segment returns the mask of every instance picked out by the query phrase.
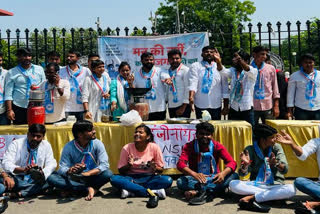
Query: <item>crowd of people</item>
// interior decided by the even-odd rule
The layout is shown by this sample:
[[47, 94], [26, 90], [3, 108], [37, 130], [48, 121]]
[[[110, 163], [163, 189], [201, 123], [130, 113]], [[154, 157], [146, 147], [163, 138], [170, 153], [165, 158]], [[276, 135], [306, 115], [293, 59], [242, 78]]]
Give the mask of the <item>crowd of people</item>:
[[[202, 61], [193, 63], [190, 68], [182, 63], [182, 56], [179, 50], [168, 51], [169, 68], [165, 69], [156, 67], [153, 54], [145, 51], [141, 56], [142, 68], [132, 72], [129, 62], [120, 62], [118, 71], [109, 72], [105, 70], [106, 66], [97, 54], [89, 54], [88, 59], [88, 68], [78, 64], [80, 54], [74, 50], [69, 50], [67, 56], [67, 66], [60, 67], [60, 54], [53, 51], [48, 54], [48, 63], [44, 69], [40, 66], [32, 64], [32, 52], [27, 48], [21, 48], [16, 51], [18, 65], [8, 71], [2, 68], [3, 57], [0, 53], [0, 125], [27, 124], [27, 110], [30, 90], [39, 90], [45, 93], [44, 105], [46, 113], [46, 125], [66, 120], [69, 115], [75, 116], [77, 121], [72, 128], [74, 139], [65, 145], [56, 172], [57, 162], [54, 158], [50, 143], [44, 139], [46, 129], [44, 125], [36, 124], [29, 126], [27, 137], [13, 141], [7, 148], [2, 161], [0, 192], [11, 198], [31, 196], [56, 190], [64, 197], [74, 194], [85, 194], [85, 200], [91, 200], [103, 185], [110, 181], [112, 186], [119, 189], [121, 199], [133, 196], [148, 197], [147, 207], [152, 208], [156, 207], [160, 198], [166, 198], [166, 189], [170, 187], [173, 181], [171, 177], [162, 175], [164, 163], [160, 147], [154, 142], [153, 135], [149, 127], [142, 124], [135, 129], [134, 142], [123, 146], [119, 159], [118, 166], [119, 175], [114, 175], [109, 168], [108, 156], [103, 143], [95, 137], [95, 131], [92, 122], [100, 122], [103, 114], [108, 111], [115, 119], [129, 111], [132, 99], [125, 88], [151, 88], [144, 97], [149, 106], [149, 120], [165, 120], [168, 107], [170, 118], [181, 117], [190, 118], [191, 112], [195, 111], [196, 118], [200, 118], [203, 111], [208, 111], [212, 120], [220, 120], [222, 115], [228, 115], [229, 120], [244, 120], [250, 123], [253, 129], [254, 143], [246, 148], [240, 155], [241, 165], [238, 170], [234, 159], [223, 145], [213, 139], [214, 126], [206, 121], [196, 125], [196, 139], [184, 145], [176, 168], [184, 174], [177, 181], [177, 185], [191, 205], [199, 205], [211, 201], [216, 197], [223, 195], [227, 189], [236, 194], [245, 196], [238, 201], [240, 209], [262, 212], [268, 212], [271, 208], [260, 203], [267, 201], [288, 199], [295, 195], [296, 188], [319, 201], [307, 202], [297, 208], [297, 212], [315, 212], [320, 205], [320, 188], [318, 183], [304, 178], [296, 178], [294, 185], [285, 183], [284, 175], [290, 169], [281, 145], [290, 145], [297, 157], [302, 160], [314, 153], [320, 156], [318, 139], [313, 139], [301, 148], [286, 132], [280, 132], [265, 124], [265, 120], [274, 118], [307, 120], [320, 118], [320, 78], [314, 66], [315, 60], [311, 54], [302, 55], [300, 61], [300, 70], [292, 74], [289, 80], [282, 79], [284, 83], [278, 83], [280, 79], [278, 73], [268, 60], [268, 49], [259, 45], [253, 48], [253, 59], [250, 63], [250, 55], [241, 50], [234, 53], [231, 68], [226, 68], [222, 63], [222, 58], [214, 46], [207, 46], [202, 49]], [[224, 161], [225, 169], [219, 169], [219, 160]], [[287, 90], [279, 90], [284, 84], [288, 84]], [[317, 162], [320, 168], [320, 157]], [[282, 96], [286, 97], [285, 103]]]

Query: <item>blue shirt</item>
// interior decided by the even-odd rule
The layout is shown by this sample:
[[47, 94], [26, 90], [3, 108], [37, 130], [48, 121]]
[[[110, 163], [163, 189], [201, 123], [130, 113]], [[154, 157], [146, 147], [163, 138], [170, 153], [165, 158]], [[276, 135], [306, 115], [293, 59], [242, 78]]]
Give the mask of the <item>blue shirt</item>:
[[[22, 108], [27, 108], [28, 104], [27, 94], [30, 90], [30, 88], [28, 88], [28, 78], [24, 75], [22, 73], [21, 69], [17, 66], [9, 70], [6, 77], [5, 84], [5, 100], [12, 100], [14, 105], [18, 106]], [[46, 80], [45, 74], [43, 69], [41, 66], [35, 65], [32, 64], [30, 68], [25, 71], [33, 73], [32, 74], [33, 82], [32, 84], [38, 85], [44, 81]]]
[[[66, 176], [68, 171], [70, 167], [74, 166], [77, 163], [81, 163], [83, 156], [83, 155], [75, 146], [73, 141], [69, 141], [64, 147], [61, 155], [61, 159], [60, 159], [58, 172], [61, 176], [62, 175]], [[94, 140], [93, 141], [92, 150], [91, 152], [98, 165], [97, 167], [100, 171], [100, 173], [108, 169], [109, 167], [108, 156], [103, 143], [100, 140], [96, 139]]]

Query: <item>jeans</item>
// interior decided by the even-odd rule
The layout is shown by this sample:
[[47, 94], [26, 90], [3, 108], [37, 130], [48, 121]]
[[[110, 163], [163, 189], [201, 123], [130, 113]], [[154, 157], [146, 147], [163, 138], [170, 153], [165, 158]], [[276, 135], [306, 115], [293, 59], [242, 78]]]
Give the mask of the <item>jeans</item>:
[[258, 124], [259, 122], [260, 117], [261, 119], [263, 124], [265, 124], [265, 120], [268, 119], [274, 119], [273, 112], [272, 114], [272, 109], [264, 111], [254, 111], [254, 124]]
[[318, 200], [320, 199], [320, 182], [316, 182], [306, 178], [300, 177], [299, 177], [294, 181], [294, 185], [295, 185], [297, 189], [306, 194], [309, 195]]
[[320, 110], [312, 111], [306, 110], [296, 107], [295, 106], [294, 112], [294, 116], [296, 120], [320, 120]]
[[175, 108], [169, 108], [169, 112], [170, 118], [174, 118], [181, 117], [190, 118], [191, 112], [191, 108], [189, 104], [187, 104], [187, 105], [184, 112], [183, 113], [183, 114], [178, 116], [176, 113], [176, 111], [182, 106], [179, 106]]
[[134, 175], [129, 175], [123, 176], [119, 175], [115, 175], [111, 178], [111, 182], [112, 186], [117, 188], [118, 189], [124, 189], [130, 192], [135, 194], [137, 196], [147, 197], [148, 195], [147, 190], [148, 188], [152, 190], [163, 189], [169, 188], [172, 184], [173, 180], [170, 176], [158, 175], [151, 175], [138, 174]]
[[[28, 182], [24, 180], [24, 176], [22, 175], [14, 175], [10, 174], [10, 175], [14, 180], [15, 184], [12, 190], [12, 192], [20, 192], [22, 197], [26, 197], [38, 194], [42, 192], [45, 188], [46, 187], [48, 187], [46, 183], [43, 185], [40, 184], [34, 181]], [[0, 181], [1, 182], [0, 187], [0, 196], [5, 191], [5, 187], [2, 185], [3, 181], [3, 178], [1, 178]]]
[[[212, 193], [216, 194], [223, 193], [225, 189], [229, 187], [229, 183], [233, 180], [239, 179], [239, 177], [237, 173], [233, 173], [226, 176], [223, 183], [219, 184], [214, 184], [212, 181], [212, 180], [214, 176], [210, 177], [207, 178], [207, 183], [203, 185], [201, 185], [202, 190]], [[185, 191], [192, 190], [196, 190], [197, 188], [196, 184], [199, 183], [194, 177], [190, 176], [181, 176], [177, 181], [177, 185], [178, 189]]]
[[3, 184], [3, 180], [1, 178], [0, 191], [0, 195], [1, 195], [5, 192], [6, 188]]
[[221, 120], [221, 107], [216, 109], [202, 109], [195, 106], [195, 110], [196, 116], [197, 119], [201, 119], [202, 117], [202, 111], [206, 110], [210, 113], [212, 121], [213, 120]]
[[71, 180], [69, 177], [63, 176], [57, 173], [58, 172], [54, 172], [48, 177], [47, 181], [50, 186], [65, 190], [84, 191], [82, 192], [87, 191], [87, 187], [91, 187], [97, 190], [99, 189], [105, 184], [110, 181], [111, 175], [112, 177], [112, 172], [108, 169], [99, 174], [88, 177], [88, 178], [85, 183], [82, 183]]
[[74, 115], [76, 117], [77, 121], [82, 120], [84, 120], [84, 112], [66, 112], [65, 115], [66, 113], [66, 118], [70, 115]]
[[244, 120], [251, 124], [252, 128], [253, 127], [255, 123], [254, 118], [254, 112], [252, 107], [250, 110], [242, 111], [238, 110], [240, 111], [233, 110], [235, 109], [230, 108], [229, 115], [229, 120]]
[[166, 111], [163, 111], [159, 112], [155, 112], [149, 113], [148, 121], [154, 121], [165, 120], [166, 118]]
[[4, 113], [0, 114], [0, 125], [10, 125], [10, 120], [7, 118], [6, 113], [5, 111]]

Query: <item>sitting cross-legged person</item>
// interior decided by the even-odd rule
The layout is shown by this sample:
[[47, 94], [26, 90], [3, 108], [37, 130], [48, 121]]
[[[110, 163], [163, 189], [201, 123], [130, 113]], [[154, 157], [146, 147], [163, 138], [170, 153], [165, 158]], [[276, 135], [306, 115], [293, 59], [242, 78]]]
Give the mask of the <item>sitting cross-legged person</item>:
[[241, 167], [239, 170], [239, 175], [249, 179], [248, 181], [236, 180], [230, 182], [230, 191], [239, 195], [245, 195], [245, 197], [241, 198], [239, 204], [240, 209], [258, 212], [269, 212], [270, 207], [258, 203], [274, 200], [284, 200], [293, 197], [296, 193], [294, 185], [290, 184], [284, 184], [284, 174], [286, 174], [288, 170], [288, 165], [287, 160], [281, 145], [276, 143], [278, 135], [277, 134], [277, 130], [265, 124], [259, 124], [254, 127], [253, 132], [255, 140], [253, 145], [247, 146], [244, 151], [240, 155], [241, 163]]
[[6, 186], [6, 190], [11, 192], [7, 192], [11, 198], [32, 196], [40, 193], [48, 187], [46, 184], [46, 180], [55, 169], [57, 164], [53, 156], [53, 152], [50, 143], [43, 139], [45, 135], [46, 129], [44, 125], [40, 124], [32, 124], [28, 130], [27, 137], [15, 140], [10, 143], [4, 155], [2, 163], [3, 168], [14, 180], [14, 186], [10, 185]]
[[121, 198], [125, 198], [131, 195], [132, 196], [149, 197], [147, 204], [147, 208], [155, 208], [158, 204], [159, 198], [164, 199], [166, 196], [165, 189], [170, 187], [173, 181], [170, 176], [159, 175], [163, 170], [164, 163], [162, 153], [160, 147], [154, 141], [153, 135], [150, 128], [143, 124], [142, 124], [135, 128], [134, 142], [126, 145], [122, 148], [118, 165], [118, 169], [121, 175], [114, 175], [111, 179], [111, 184], [118, 189], [121, 190]]
[[67, 195], [73, 192], [75, 193], [80, 192], [88, 194], [87, 195], [84, 200], [91, 200], [102, 186], [107, 183], [112, 175], [112, 173], [109, 168], [108, 156], [103, 143], [95, 137], [96, 132], [91, 121], [81, 120], [75, 123], [72, 128], [72, 132], [75, 139], [67, 143], [64, 147], [62, 152], [58, 171], [53, 173], [48, 179], [48, 184], [64, 191], [62, 195]]
[[[224, 146], [218, 142], [213, 140], [212, 136], [214, 132], [214, 126], [208, 122], [204, 122], [196, 125], [196, 139], [184, 145], [181, 155], [177, 164], [177, 168], [187, 176], [180, 177], [177, 181], [177, 185], [179, 189], [185, 191], [186, 199], [190, 199], [188, 204], [195, 205], [201, 205], [222, 194], [229, 185], [230, 181], [239, 178], [236, 172], [234, 173], [237, 165], [235, 161]], [[224, 160], [225, 170], [220, 171], [218, 164], [220, 159]]]

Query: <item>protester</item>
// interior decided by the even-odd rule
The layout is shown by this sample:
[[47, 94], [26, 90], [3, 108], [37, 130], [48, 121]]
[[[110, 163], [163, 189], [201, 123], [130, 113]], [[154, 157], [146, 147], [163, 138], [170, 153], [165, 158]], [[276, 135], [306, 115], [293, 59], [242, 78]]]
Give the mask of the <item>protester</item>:
[[28, 105], [29, 93], [32, 87], [38, 86], [41, 82], [45, 81], [45, 74], [42, 67], [31, 63], [32, 55], [30, 49], [26, 48], [19, 48], [16, 54], [18, 62], [17, 66], [9, 70], [5, 80], [5, 99], [7, 115], [8, 119], [13, 121], [13, 124], [27, 124], [27, 109]]
[[5, 91], [5, 79], [8, 71], [6, 70], [2, 67], [3, 63], [3, 53], [0, 52], [0, 125], [8, 125], [10, 124], [10, 120], [7, 117], [5, 103], [4, 99]]
[[[147, 93], [145, 97], [146, 101], [149, 105], [149, 121], [161, 120], [165, 120], [166, 116], [165, 90], [164, 84], [162, 81], [169, 79], [169, 75], [166, 71], [162, 70], [154, 65], [154, 58], [153, 54], [149, 52], [146, 52], [141, 55], [141, 62], [143, 66], [140, 70], [135, 72], [134, 77], [134, 88], [151, 88], [151, 90]], [[170, 84], [172, 82], [166, 82]]]
[[55, 63], [59, 65], [60, 68], [60, 61], [61, 63], [60, 54], [56, 51], [51, 51], [47, 53], [48, 64], [49, 63]]
[[[4, 193], [7, 189], [7, 191], [11, 191], [15, 184], [14, 179], [7, 174], [3, 169], [0, 169], [0, 196], [3, 196]], [[8, 207], [8, 199], [10, 198], [4, 198], [0, 200], [0, 213], [3, 213]]]
[[258, 70], [257, 80], [254, 89], [254, 110], [255, 124], [259, 123], [260, 118], [264, 124], [266, 119], [273, 119], [279, 117], [279, 100], [280, 96], [278, 86], [275, 68], [272, 65], [265, 63], [267, 57], [268, 49], [264, 47], [260, 46], [253, 47], [253, 55], [254, 59], [250, 65]]
[[71, 49], [68, 53], [67, 56], [67, 66], [63, 68], [61, 68], [60, 73], [61, 80], [62, 79], [64, 79], [69, 81], [70, 85], [70, 97], [66, 104], [66, 118], [70, 115], [74, 115], [77, 119], [78, 120], [82, 120], [83, 118], [84, 111], [83, 107], [82, 96], [83, 85], [85, 78], [91, 75], [91, 73], [89, 69], [85, 67], [84, 67], [77, 63], [79, 59], [80, 55], [80, 53], [76, 51]]
[[[310, 54], [306, 54], [301, 56], [300, 63], [301, 66], [300, 71], [294, 72], [291, 76], [288, 85], [288, 89], [287, 104], [289, 115], [290, 117], [294, 116], [296, 120], [320, 120], [320, 75], [314, 67], [315, 62], [315, 58]], [[292, 113], [294, 108], [294, 114]]]
[[113, 120], [117, 120], [116, 118], [129, 111], [129, 106], [130, 96], [126, 90], [124, 89], [127, 88], [132, 88], [133, 86], [134, 77], [131, 72], [131, 68], [129, 64], [126, 62], [121, 62], [120, 66], [119, 67], [119, 73], [118, 77], [111, 82], [110, 89], [111, 110], [113, 115]]
[[91, 63], [92, 70], [92, 74], [85, 79], [83, 86], [82, 100], [86, 119], [90, 119], [96, 122], [101, 122], [101, 118], [104, 112], [105, 111], [109, 112], [110, 104], [110, 99], [109, 88], [111, 81], [109, 77], [105, 73], [104, 63], [100, 60], [96, 60]]
[[257, 76], [257, 69], [256, 69], [249, 65], [250, 59], [250, 55], [243, 51], [239, 51], [235, 53], [234, 52], [234, 56], [232, 60], [233, 67], [229, 69], [225, 69], [220, 72], [227, 77], [232, 79], [230, 84], [231, 88], [230, 95], [230, 107], [228, 120], [244, 120], [250, 123], [253, 128], [254, 124], [253, 99], [253, 93], [256, 80]]
[[241, 198], [239, 204], [240, 209], [258, 212], [269, 212], [270, 207], [258, 203], [274, 200], [281, 200], [290, 198], [295, 195], [295, 187], [291, 184], [284, 184], [285, 177], [284, 176], [288, 170], [288, 165], [287, 160], [281, 145], [276, 143], [278, 135], [277, 134], [277, 130], [265, 124], [256, 124], [253, 130], [254, 138], [255, 136], [254, 144], [246, 147], [244, 151], [240, 154], [241, 164], [239, 171], [239, 175], [243, 177], [249, 181], [241, 180], [230, 181], [230, 190], [235, 193], [241, 195], [245, 195], [245, 197]]
[[45, 73], [47, 80], [40, 84], [40, 90], [45, 91], [45, 111], [46, 115], [45, 119], [45, 123], [53, 123], [65, 120], [65, 102], [69, 99], [70, 95], [70, 85], [68, 81], [60, 78], [59, 73], [59, 65], [55, 63], [49, 63], [46, 67]]
[[46, 130], [44, 125], [40, 124], [32, 124], [28, 130], [27, 137], [14, 140], [10, 143], [4, 155], [2, 162], [3, 169], [8, 172], [10, 176], [14, 179], [14, 185], [8, 194], [11, 198], [22, 197], [26, 197], [38, 194], [44, 190], [46, 180], [56, 168], [57, 164], [54, 158], [52, 149], [50, 143], [44, 139]]
[[170, 77], [173, 85], [169, 86], [168, 99], [168, 106], [170, 118], [183, 117], [190, 118], [191, 110], [189, 103], [189, 98], [188, 89], [190, 84], [189, 79], [189, 68], [182, 63], [182, 55], [180, 50], [175, 49], [168, 51], [168, 61], [170, 65], [169, 72]]
[[[311, 139], [302, 147], [297, 144], [285, 131], [281, 131], [277, 139], [277, 141], [285, 145], [289, 145], [294, 152], [296, 156], [299, 160], [304, 161], [311, 155], [315, 153], [317, 157], [318, 167], [320, 170], [320, 138]], [[303, 204], [305, 209], [309, 210], [311, 212], [303, 212], [306, 213], [319, 213], [320, 203], [320, 190], [319, 181], [313, 181], [309, 179], [302, 177], [297, 177], [294, 183], [297, 189], [306, 194], [314, 198], [317, 201], [307, 201]], [[320, 174], [318, 178], [320, 180]], [[314, 211], [317, 210], [318, 212]]]
[[[223, 78], [218, 71], [223, 69], [221, 62], [221, 58], [216, 48], [212, 46], [207, 46], [202, 49], [202, 54], [203, 60], [200, 62], [196, 62], [191, 65], [190, 74], [189, 100], [190, 104], [195, 106], [196, 118], [198, 119], [202, 117], [202, 111], [206, 110], [210, 113], [212, 120], [221, 120], [221, 114], [226, 115], [228, 111], [228, 85], [227, 78]], [[222, 97], [224, 100], [224, 108], [221, 112], [222, 101]]]
[[90, 70], [91, 72], [92, 70], [92, 69], [91, 65], [92, 61], [100, 60], [100, 56], [96, 53], [90, 53], [88, 56], [88, 67]]
[[[166, 196], [165, 189], [171, 187], [173, 180], [168, 176], [158, 175], [163, 171], [164, 163], [161, 150], [157, 144], [153, 142], [154, 138], [150, 128], [143, 124], [142, 124], [135, 128], [134, 143], [129, 143], [122, 148], [118, 164], [118, 168], [120, 175], [114, 175], [111, 179], [111, 184], [118, 189], [121, 190], [121, 198], [125, 198], [131, 196], [150, 197], [147, 203], [147, 207], [152, 208], [157, 207], [159, 198], [164, 199]], [[147, 190], [151, 188], [151, 192]], [[152, 192], [156, 194], [155, 196]]]
[[[231, 180], [238, 179], [238, 175], [234, 172], [237, 166], [235, 161], [224, 146], [218, 142], [213, 140], [212, 137], [214, 130], [213, 125], [207, 122], [204, 122], [196, 125], [196, 139], [184, 145], [181, 155], [177, 164], [178, 170], [182, 172], [185, 176], [180, 177], [177, 181], [177, 185], [179, 189], [185, 191], [185, 195], [186, 199], [190, 199], [188, 204], [195, 205], [200, 205], [205, 203], [211, 199], [220, 195], [221, 196], [228, 187]], [[225, 169], [220, 171], [218, 163], [221, 158], [224, 161]]]
[[80, 120], [75, 123], [72, 128], [74, 139], [65, 145], [62, 152], [58, 171], [53, 173], [48, 179], [49, 185], [53, 186], [63, 191], [61, 195], [68, 196], [71, 194], [71, 190], [77, 193], [82, 192], [88, 193], [84, 200], [92, 200], [95, 195], [103, 185], [107, 183], [112, 175], [112, 173], [109, 168], [108, 156], [103, 143], [100, 140], [96, 139], [94, 127], [90, 121]]

